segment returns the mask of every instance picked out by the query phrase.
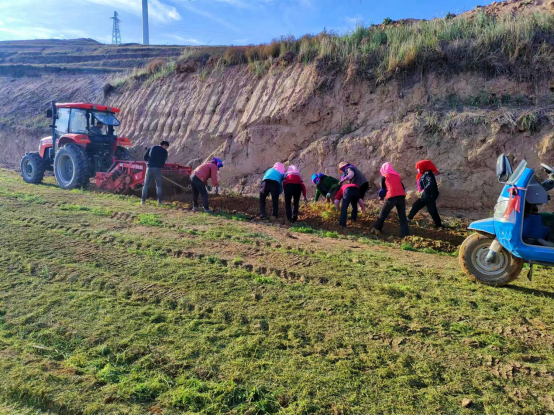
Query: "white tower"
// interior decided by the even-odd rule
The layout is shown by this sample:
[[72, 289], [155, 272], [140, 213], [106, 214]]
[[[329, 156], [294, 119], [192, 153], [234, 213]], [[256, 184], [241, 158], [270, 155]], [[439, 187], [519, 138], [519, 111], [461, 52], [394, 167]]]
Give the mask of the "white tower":
[[148, 0], [142, 0], [142, 16], [143, 38], [143, 45], [149, 45], [149, 36], [148, 15]]

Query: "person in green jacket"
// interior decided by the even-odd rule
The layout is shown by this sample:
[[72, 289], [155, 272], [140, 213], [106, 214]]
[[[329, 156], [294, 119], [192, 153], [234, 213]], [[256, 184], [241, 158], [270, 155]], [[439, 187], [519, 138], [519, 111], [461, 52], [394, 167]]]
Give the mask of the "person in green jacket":
[[324, 173], [317, 173], [312, 176], [312, 181], [316, 186], [315, 202], [317, 202], [322, 194], [326, 199], [329, 202], [334, 200], [334, 197], [340, 186], [339, 180], [333, 177], [325, 175]]

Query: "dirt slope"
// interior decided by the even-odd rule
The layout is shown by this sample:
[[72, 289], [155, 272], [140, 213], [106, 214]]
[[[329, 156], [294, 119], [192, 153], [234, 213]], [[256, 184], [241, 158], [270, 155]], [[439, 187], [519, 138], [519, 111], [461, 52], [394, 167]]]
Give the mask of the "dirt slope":
[[[317, 62], [309, 64], [275, 62], [272, 68], [264, 74], [242, 65], [191, 72], [186, 67], [154, 80], [146, 78], [124, 84], [105, 98], [102, 86], [111, 79], [106, 75], [47, 75], [37, 78], [0, 76], [0, 142], [5, 150], [0, 156], [0, 164], [15, 167], [24, 152], [35, 149], [38, 138], [48, 133], [46, 120], [42, 117], [51, 99], [100, 102], [121, 107], [122, 126], [120, 133], [131, 138], [138, 148], [166, 139], [172, 142], [171, 160], [195, 166], [215, 153], [224, 159], [226, 166], [221, 172], [225, 188], [244, 193], [255, 193], [262, 173], [277, 160], [298, 165], [307, 182], [312, 173], [320, 171], [337, 176], [337, 163], [343, 159], [355, 164], [369, 177], [373, 194], [378, 187], [379, 167], [384, 161], [391, 161], [404, 177], [411, 198], [416, 190], [414, 164], [418, 159], [431, 158], [440, 169], [441, 209], [449, 208], [463, 215], [479, 215], [490, 211], [500, 189], [493, 174], [496, 156], [503, 152], [512, 155], [517, 162], [525, 157], [533, 167], [541, 162], [554, 163], [554, 134], [552, 130], [554, 117], [554, 80], [546, 77], [529, 80], [500, 72], [492, 74], [477, 72], [434, 72], [400, 73], [383, 83], [371, 82], [356, 75], [355, 67], [341, 71], [325, 68]], [[77, 53], [57, 53], [51, 44], [39, 53], [38, 44], [13, 54], [14, 47], [6, 43], [4, 61], [32, 63], [57, 56], [74, 66]], [[553, 13], [554, 2], [516, 0], [488, 5], [487, 13], [513, 12], [530, 9], [542, 13]], [[118, 50], [122, 59], [141, 52], [146, 59], [150, 52], [125, 46]], [[99, 49], [91, 55], [113, 55], [114, 48], [87, 45]]]
[[[545, 103], [551, 98], [548, 80], [539, 85], [521, 82], [504, 77], [488, 79], [478, 73], [443, 76], [432, 74], [405, 80], [394, 80], [375, 88], [367, 82], [340, 75], [331, 80], [321, 77], [316, 67], [299, 64], [258, 78], [244, 67], [236, 67], [203, 78], [196, 74], [175, 75], [146, 87], [131, 87], [110, 97], [110, 102], [122, 107], [123, 132], [143, 146], [164, 138], [172, 142], [172, 160], [196, 165], [212, 154], [219, 154], [227, 164], [221, 172], [225, 185], [242, 192], [255, 192], [261, 173], [278, 160], [297, 165], [307, 181], [313, 172], [322, 171], [336, 175], [338, 161], [351, 161], [365, 172], [374, 188], [378, 186], [379, 168], [384, 161], [391, 161], [406, 179], [406, 184], [411, 191], [415, 190], [413, 166], [418, 159], [433, 159], [444, 173], [440, 178], [442, 190], [441, 206], [459, 209], [489, 209], [499, 189], [493, 173], [496, 155], [504, 152], [526, 159], [535, 166], [541, 161], [554, 161], [552, 124], [546, 116], [553, 109]], [[513, 121], [526, 111], [539, 112], [543, 119], [538, 132], [530, 133]], [[463, 104], [478, 99], [487, 100], [499, 98], [523, 101], [524, 105], [495, 107]]]

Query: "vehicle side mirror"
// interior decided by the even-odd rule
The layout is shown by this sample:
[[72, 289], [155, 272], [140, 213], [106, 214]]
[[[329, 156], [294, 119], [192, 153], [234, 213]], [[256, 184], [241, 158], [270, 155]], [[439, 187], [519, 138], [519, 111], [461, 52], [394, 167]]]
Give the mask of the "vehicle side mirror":
[[509, 178], [513, 173], [511, 165], [509, 160], [506, 155], [503, 154], [498, 157], [496, 167], [496, 174], [498, 178], [499, 182], [503, 183], [507, 182]]
[[52, 117], [52, 111], [53, 110], [49, 109], [47, 111], [46, 117], [51, 119]]

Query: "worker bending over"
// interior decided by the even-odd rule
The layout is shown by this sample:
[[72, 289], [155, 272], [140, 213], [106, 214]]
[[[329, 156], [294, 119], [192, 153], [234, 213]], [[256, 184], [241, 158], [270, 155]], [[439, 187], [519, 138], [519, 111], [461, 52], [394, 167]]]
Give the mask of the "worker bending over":
[[342, 199], [342, 205], [340, 213], [339, 225], [345, 228], [347, 224], [347, 218], [348, 206], [352, 205], [351, 219], [354, 223], [357, 219], [358, 209], [358, 205], [361, 193], [360, 194], [360, 189], [356, 184], [350, 183], [346, 183], [337, 191], [334, 202], [335, 207], [338, 211], [339, 205]]
[[213, 157], [210, 162], [203, 164], [195, 169], [191, 177], [191, 184], [193, 195], [193, 212], [199, 211], [198, 200], [199, 194], [201, 197], [204, 212], [208, 213], [212, 212], [209, 207], [207, 184], [210, 179], [213, 186], [219, 187], [217, 175], [220, 168], [223, 167], [223, 163], [219, 157]]
[[283, 184], [285, 199], [285, 206], [286, 216], [289, 221], [295, 223], [298, 218], [300, 199], [302, 194], [307, 203], [307, 191], [299, 172], [295, 165], [290, 165], [284, 177]]
[[272, 214], [276, 219], [278, 216], [279, 196], [283, 190], [282, 184], [285, 172], [285, 168], [283, 164], [279, 162], [276, 162], [273, 167], [265, 171], [260, 188], [260, 213], [261, 219], [265, 220], [269, 218], [266, 213], [266, 200], [268, 195], [271, 194], [272, 202]]
[[369, 182], [363, 174], [358, 168], [351, 164], [347, 162], [340, 162], [339, 166], [339, 170], [343, 175], [341, 178], [340, 185], [343, 185], [345, 183], [351, 183], [355, 184], [359, 187], [360, 191], [360, 196], [358, 202], [362, 210], [365, 210], [365, 205], [363, 200], [369, 188]]
[[336, 193], [340, 187], [339, 180], [331, 176], [326, 175], [323, 173], [317, 173], [311, 176], [312, 181], [316, 186], [316, 190], [315, 197], [314, 201], [317, 202], [322, 194], [326, 198], [327, 202], [333, 201]]

